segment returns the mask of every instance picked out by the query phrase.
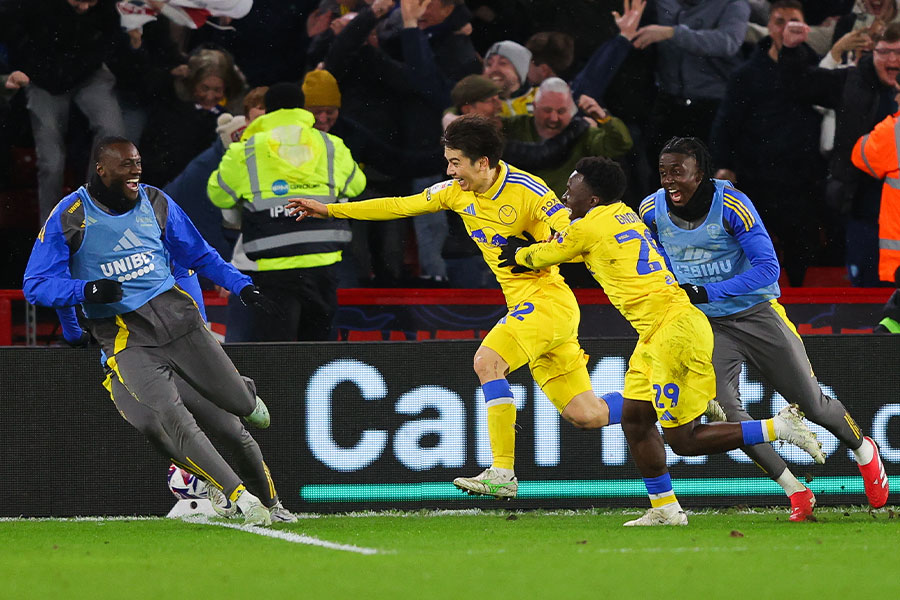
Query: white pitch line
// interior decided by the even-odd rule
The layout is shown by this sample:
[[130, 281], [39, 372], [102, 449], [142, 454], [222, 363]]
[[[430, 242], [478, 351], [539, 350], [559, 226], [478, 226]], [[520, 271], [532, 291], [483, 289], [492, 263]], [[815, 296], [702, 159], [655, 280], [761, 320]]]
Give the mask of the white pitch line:
[[356, 553], [366, 555], [385, 553], [376, 549], [326, 541], [311, 536], [280, 530], [269, 529], [256, 526], [207, 520], [205, 517], [190, 517], [182, 520], [189, 522], [223, 527], [283, 540], [289, 542], [322, 547], [329, 549]]

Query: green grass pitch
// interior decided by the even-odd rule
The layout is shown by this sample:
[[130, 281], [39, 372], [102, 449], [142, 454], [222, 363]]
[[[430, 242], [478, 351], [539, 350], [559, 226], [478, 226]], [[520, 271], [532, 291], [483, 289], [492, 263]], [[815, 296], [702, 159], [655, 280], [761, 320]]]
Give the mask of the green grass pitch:
[[[0, 599], [188, 598], [272, 599], [291, 598], [363, 599], [502, 598], [616, 599], [621, 598], [759, 599], [900, 598], [900, 520], [891, 506], [874, 512], [859, 507], [817, 509], [815, 522], [788, 523], [786, 510], [692, 511], [688, 527], [623, 528], [621, 523], [635, 517], [640, 511], [428, 511], [335, 515], [304, 515], [298, 524], [278, 524], [271, 529], [290, 539], [275, 538], [214, 524], [158, 518], [90, 520], [0, 520]], [[319, 541], [339, 546], [312, 545]]]

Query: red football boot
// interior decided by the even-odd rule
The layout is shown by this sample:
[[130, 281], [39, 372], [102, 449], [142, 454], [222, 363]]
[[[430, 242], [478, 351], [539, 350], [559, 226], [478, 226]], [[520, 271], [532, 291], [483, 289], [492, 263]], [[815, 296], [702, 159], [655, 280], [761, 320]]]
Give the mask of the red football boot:
[[870, 505], [874, 508], [880, 508], [886, 504], [889, 492], [889, 481], [879, 454], [878, 447], [870, 437], [864, 437], [863, 443], [871, 443], [875, 454], [873, 458], [867, 465], [858, 465], [860, 471], [864, 481], [864, 489]]
[[808, 517], [812, 515], [816, 502], [815, 496], [809, 488], [806, 488], [802, 491], [796, 492], [789, 496], [792, 508], [789, 520], [792, 522], [799, 522], [806, 521]]

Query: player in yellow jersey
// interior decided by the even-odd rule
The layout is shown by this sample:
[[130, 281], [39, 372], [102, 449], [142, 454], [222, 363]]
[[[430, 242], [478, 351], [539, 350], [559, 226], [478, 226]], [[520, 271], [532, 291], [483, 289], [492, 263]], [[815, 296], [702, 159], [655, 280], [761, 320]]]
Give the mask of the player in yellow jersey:
[[[796, 406], [787, 407], [772, 419], [751, 422], [702, 424], [699, 420], [716, 394], [715, 375], [712, 365], [713, 333], [706, 316], [692, 304], [668, 268], [649, 231], [637, 214], [620, 201], [625, 189], [625, 176], [617, 163], [603, 157], [581, 158], [568, 181], [563, 201], [571, 213], [572, 223], [544, 244], [513, 237], [501, 253], [501, 267], [543, 269], [581, 257], [612, 303], [640, 335], [626, 371], [622, 425], [654, 507], [644, 521], [658, 520], [666, 524], [687, 524], [687, 520], [674, 495], [665, 462], [665, 452], [649, 452], [640, 441], [659, 440], [653, 450], [662, 450], [662, 441], [655, 425], [657, 418], [662, 425], [666, 442], [679, 455], [698, 455], [723, 452], [748, 444], [778, 439], [791, 442], [811, 454], [818, 463], [824, 461], [819, 442], [802, 421]], [[635, 525], [663, 523], [629, 522]]]
[[576, 337], [581, 313], [574, 296], [555, 266], [537, 270], [500, 268], [498, 255], [509, 237], [525, 232], [544, 240], [555, 230], [560, 230], [569, 224], [568, 212], [542, 180], [499, 160], [504, 140], [494, 123], [478, 115], [466, 115], [449, 124], [442, 139], [450, 179], [411, 196], [373, 199], [359, 202], [326, 205], [306, 198], [288, 202], [293, 214], [368, 220], [386, 220], [445, 210], [459, 214], [471, 238], [475, 241], [502, 288], [509, 311], [485, 337], [474, 358], [474, 368], [484, 391], [493, 464], [478, 476], [455, 478], [454, 485], [466, 492], [503, 498], [515, 497], [519, 485], [513, 471], [516, 407], [506, 375], [527, 363], [534, 378], [565, 419], [580, 428], [591, 429], [620, 422], [622, 395], [616, 392], [599, 399], [593, 392], [587, 367], [587, 358]]

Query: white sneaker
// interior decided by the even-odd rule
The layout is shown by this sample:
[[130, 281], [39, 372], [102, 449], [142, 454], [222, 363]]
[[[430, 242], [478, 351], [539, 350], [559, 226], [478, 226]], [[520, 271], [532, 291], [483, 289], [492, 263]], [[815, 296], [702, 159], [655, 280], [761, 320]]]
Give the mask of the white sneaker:
[[802, 420], [804, 415], [796, 404], [791, 404], [780, 411], [774, 418], [774, 426], [777, 439], [786, 441], [800, 448], [810, 454], [816, 463], [824, 464], [825, 457], [822, 451], [822, 445], [817, 439], [816, 434], [811, 431]]
[[704, 414], [707, 418], [708, 422], [727, 422], [727, 417], [721, 405], [715, 399], [711, 399], [708, 403], [707, 408]]
[[671, 511], [666, 511], [661, 508], [650, 508], [640, 518], [626, 522], [622, 525], [630, 527], [633, 526], [684, 526], [688, 525], [688, 520], [686, 514], [683, 510]]
[[514, 474], [508, 476], [491, 466], [477, 476], [469, 478], [460, 477], [453, 480], [453, 485], [459, 489], [471, 495], [484, 495], [491, 496], [501, 499], [513, 499], [517, 494], [518, 482]]
[[259, 499], [244, 488], [238, 496], [234, 503], [240, 511], [244, 518], [244, 525], [252, 525], [269, 526], [272, 522], [269, 509], [263, 505]]
[[282, 505], [281, 501], [278, 501], [277, 504], [269, 508], [270, 516], [273, 523], [277, 522], [292, 523], [299, 521], [297, 517]]
[[207, 485], [207, 497], [216, 513], [221, 517], [230, 518], [234, 516], [237, 512], [237, 505], [229, 500], [224, 494], [222, 490], [212, 485]]

